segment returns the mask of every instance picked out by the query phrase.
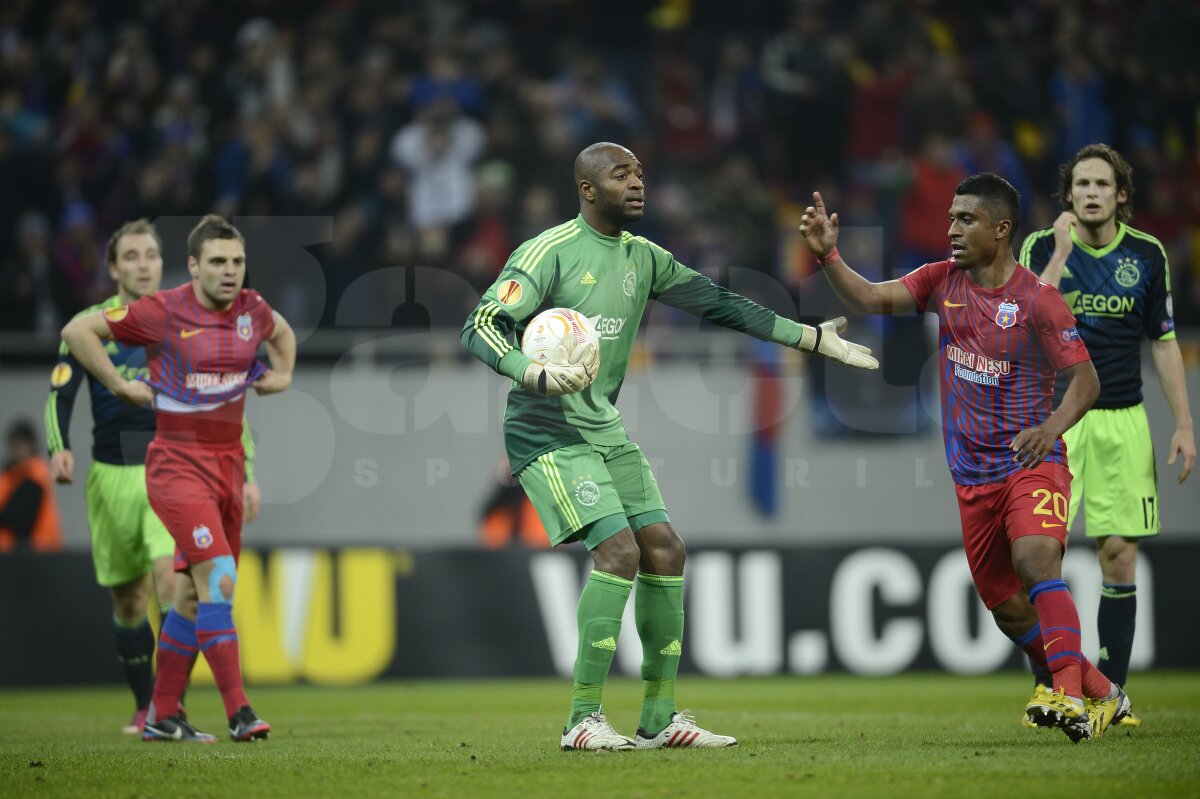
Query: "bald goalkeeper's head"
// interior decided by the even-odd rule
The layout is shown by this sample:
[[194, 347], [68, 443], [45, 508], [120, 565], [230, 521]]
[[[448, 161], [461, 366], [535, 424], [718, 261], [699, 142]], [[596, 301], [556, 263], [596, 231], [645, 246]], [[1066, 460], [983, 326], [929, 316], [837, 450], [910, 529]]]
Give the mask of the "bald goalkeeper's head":
[[644, 190], [642, 165], [631, 151], [624, 147], [610, 142], [600, 142], [589, 146], [579, 153], [574, 163], [574, 176], [580, 200], [580, 213], [588, 224], [604, 235], [618, 236], [627, 224], [641, 219], [644, 212]]

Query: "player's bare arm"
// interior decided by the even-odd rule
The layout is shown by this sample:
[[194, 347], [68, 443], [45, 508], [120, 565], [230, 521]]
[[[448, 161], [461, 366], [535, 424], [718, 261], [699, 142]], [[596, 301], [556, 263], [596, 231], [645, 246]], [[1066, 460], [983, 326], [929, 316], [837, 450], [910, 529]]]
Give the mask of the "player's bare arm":
[[1178, 483], [1183, 483], [1191, 473], [1196, 459], [1196, 446], [1188, 401], [1183, 361], [1177, 340], [1151, 340], [1151, 353], [1160, 384], [1169, 404], [1176, 422], [1169, 449], [1168, 465], [1174, 465], [1178, 456], [1182, 456], [1183, 462], [1178, 478]]
[[51, 455], [49, 464], [51, 473], [57, 483], [64, 484], [68, 484], [73, 482], [74, 459], [71, 450], [67, 449], [63, 449], [56, 452]]
[[270, 338], [265, 341], [271, 368], [252, 385], [260, 396], [284, 391], [291, 385], [296, 355], [296, 338], [293, 330], [279, 312], [273, 312], [275, 326]]
[[1057, 439], [1079, 421], [1099, 396], [1100, 383], [1092, 361], [1088, 360], [1065, 368], [1062, 372], [1068, 376], [1068, 387], [1058, 408], [1041, 424], [1018, 433], [1010, 445], [1014, 458], [1024, 468], [1032, 469], [1040, 464], [1051, 451]]
[[1063, 211], [1053, 224], [1055, 247], [1052, 255], [1040, 277], [1042, 281], [1057, 288], [1061, 281], [1067, 260], [1073, 250], [1073, 241], [1071, 237], [1071, 228], [1079, 223], [1073, 211]]
[[151, 405], [154, 399], [153, 390], [144, 382], [127, 380], [118, 373], [104, 348], [104, 341], [113, 337], [101, 311], [74, 318], [64, 327], [61, 334], [76, 359], [112, 393], [126, 403], [143, 406]]
[[248, 481], [243, 484], [243, 521], [248, 524], [254, 521], [257, 517], [260, 510], [262, 498], [261, 491], [257, 483]]
[[915, 312], [918, 306], [912, 296], [900, 281], [894, 280], [877, 283], [871, 282], [853, 270], [840, 256], [836, 248], [839, 231], [838, 213], [829, 214], [819, 192], [813, 192], [814, 204], [806, 209], [800, 224], [800, 233], [807, 247], [822, 263], [825, 274], [840, 299], [855, 313], [898, 314]]

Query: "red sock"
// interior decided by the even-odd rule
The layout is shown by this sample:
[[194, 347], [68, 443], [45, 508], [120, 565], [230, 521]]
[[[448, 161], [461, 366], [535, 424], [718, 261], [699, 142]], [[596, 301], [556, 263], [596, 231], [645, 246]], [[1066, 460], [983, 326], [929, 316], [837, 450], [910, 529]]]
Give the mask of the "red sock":
[[[1093, 699], [1099, 699], [1106, 698], [1111, 691], [1112, 683], [1092, 662], [1085, 657], [1081, 658], [1081, 682], [1082, 692], [1085, 697]], [[1046, 655], [1039, 625], [1031, 629], [1026, 635], [1016, 641], [1036, 665], [1046, 667]]]
[[1046, 657], [1042, 638], [1040, 632], [1040, 625], [1035, 625], [1032, 629], [1019, 639], [1016, 642], [1036, 665], [1046, 668]]
[[1105, 675], [1087, 658], [1083, 656], [1081, 660], [1082, 686], [1083, 695], [1091, 699], [1102, 699], [1107, 697], [1111, 691], [1114, 683]]
[[196, 626], [196, 632], [200, 648], [209, 664], [224, 703], [227, 717], [232, 717], [237, 710], [248, 703], [243, 687], [237, 634], [232, 621], [232, 606], [225, 604], [200, 602]]
[[164, 620], [158, 643], [156, 657], [157, 671], [152, 702], [155, 720], [167, 718], [179, 712], [179, 701], [186, 686], [198, 651], [198, 643], [193, 622], [184, 618], [172, 610]]
[[1046, 662], [1052, 674], [1054, 689], [1060, 690], [1069, 697], [1082, 698], [1081, 673], [1081, 639], [1078, 612], [1065, 582], [1060, 579], [1044, 581], [1035, 585], [1029, 592], [1029, 598], [1037, 610]]

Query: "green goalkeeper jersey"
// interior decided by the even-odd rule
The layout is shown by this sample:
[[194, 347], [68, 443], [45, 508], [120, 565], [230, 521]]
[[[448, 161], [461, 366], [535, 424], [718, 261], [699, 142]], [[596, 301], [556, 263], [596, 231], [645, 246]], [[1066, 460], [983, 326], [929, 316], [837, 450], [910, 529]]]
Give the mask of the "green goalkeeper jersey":
[[[687, 311], [713, 323], [791, 347], [800, 340], [802, 326], [718, 285], [705, 276], [677, 262], [669, 252], [643, 238], [624, 232], [618, 237], [603, 236], [579, 216], [518, 246], [463, 328], [462, 341], [466, 348], [496, 371], [513, 379], [504, 419], [505, 444], [513, 475], [547, 451], [579, 443], [614, 445], [629, 441], [615, 403], [625, 376], [634, 340], [649, 298]], [[558, 307], [572, 308], [588, 317], [599, 317], [600, 367], [596, 378], [583, 392], [556, 397], [538, 395], [521, 387], [520, 379], [531, 361], [518, 348], [527, 320], [543, 310]]]

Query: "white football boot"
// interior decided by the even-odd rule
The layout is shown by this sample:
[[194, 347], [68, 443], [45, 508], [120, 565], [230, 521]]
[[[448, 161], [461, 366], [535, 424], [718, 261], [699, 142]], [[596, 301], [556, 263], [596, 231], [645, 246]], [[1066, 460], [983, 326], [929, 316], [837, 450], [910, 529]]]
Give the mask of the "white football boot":
[[651, 736], [644, 730], [639, 728], [636, 737], [636, 747], [641, 748], [712, 748], [738, 746], [738, 741], [733, 737], [715, 734], [698, 726], [688, 710], [673, 713], [671, 723], [657, 735]]
[[604, 712], [597, 711], [590, 714], [569, 730], [565, 729], [561, 740], [562, 751], [585, 750], [598, 750], [627, 751], [636, 748], [633, 740], [616, 732], [607, 721]]

